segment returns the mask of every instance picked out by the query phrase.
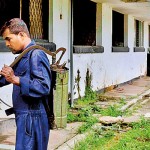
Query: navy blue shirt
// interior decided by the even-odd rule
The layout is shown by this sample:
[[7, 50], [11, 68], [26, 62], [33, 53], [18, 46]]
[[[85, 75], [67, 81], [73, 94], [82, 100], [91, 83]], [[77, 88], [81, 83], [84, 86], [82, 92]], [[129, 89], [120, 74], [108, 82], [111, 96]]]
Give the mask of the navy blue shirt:
[[[12, 97], [14, 110], [26, 110], [28, 109], [30, 104], [36, 104], [41, 103], [41, 102], [43, 98], [48, 99], [49, 91], [50, 93], [51, 77], [50, 64], [46, 54], [45, 53], [45, 52], [39, 49], [34, 49], [36, 50], [32, 50], [25, 54], [21, 59], [13, 68], [15, 75], [19, 77], [20, 79], [20, 86], [14, 85], [13, 84], [13, 88]], [[0, 87], [9, 84], [5, 79], [4, 77], [0, 79]], [[26, 47], [31, 47], [29, 46], [35, 45], [35, 42], [33, 41]]]

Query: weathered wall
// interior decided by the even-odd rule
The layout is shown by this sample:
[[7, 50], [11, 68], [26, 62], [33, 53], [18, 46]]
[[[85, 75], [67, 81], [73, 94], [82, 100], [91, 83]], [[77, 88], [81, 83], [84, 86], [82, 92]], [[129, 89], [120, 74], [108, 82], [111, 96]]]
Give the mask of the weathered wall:
[[[67, 65], [70, 69], [70, 71], [73, 70], [71, 75], [69, 76], [73, 78], [74, 94], [74, 98], [78, 97], [77, 83], [75, 82], [75, 78], [77, 78], [77, 71], [80, 70], [80, 79], [79, 83], [80, 91], [79, 91], [82, 97], [84, 94], [86, 73], [88, 68], [92, 76], [92, 86], [93, 90], [99, 90], [108, 86], [122, 83], [145, 74], [146, 70], [147, 58], [148, 36], [148, 25], [146, 22], [144, 25], [144, 46], [147, 50], [144, 52], [133, 52], [135, 34], [134, 29], [134, 17], [126, 15], [125, 18], [126, 22], [125, 23], [125, 35], [126, 39], [125, 42], [130, 48], [129, 52], [112, 52], [112, 8], [106, 4], [99, 4], [97, 11], [97, 28], [96, 26], [97, 34], [97, 44], [104, 46], [104, 53], [82, 54], [73, 54], [73, 59], [71, 59], [71, 50], [70, 46], [72, 42], [71, 37], [71, 0], [49, 0], [53, 3], [50, 3], [50, 8], [53, 8], [53, 14], [50, 14], [50, 20], [48, 20], [53, 22], [51, 23], [49, 22], [50, 27], [49, 36], [50, 41], [53, 40], [57, 47], [55, 48], [64, 47], [68, 50], [67, 51], [61, 62], [67, 61]], [[0, 88], [0, 98], [7, 102], [11, 105], [11, 96], [12, 86], [7, 86], [9, 87]], [[9, 65], [14, 59], [14, 55], [10, 53], [4, 53], [0, 52], [0, 70], [4, 63]], [[4, 110], [6, 107], [0, 103], [0, 108], [4, 109], [0, 113], [0, 117], [6, 117], [4, 114]], [[73, 66], [74, 67], [70, 68], [70, 61], [73, 61]], [[69, 80], [68, 86], [70, 87], [71, 81]], [[61, 20], [60, 15], [62, 15], [62, 19]]]
[[[129, 52], [112, 52], [112, 48], [111, 50], [112, 44], [112, 8], [105, 4], [102, 4], [102, 10], [99, 9], [99, 12], [102, 12], [102, 42], [102, 46], [104, 46], [104, 53], [90, 54], [74, 54], [73, 56], [74, 72], [74, 86], [75, 84], [74, 97], [76, 98], [78, 97], [77, 82], [76, 84], [75, 79], [77, 76], [77, 72], [79, 69], [80, 73], [80, 83], [79, 81], [80, 93], [82, 97], [84, 94], [85, 84], [86, 72], [88, 67], [92, 75], [92, 84], [93, 90], [99, 90], [112, 85], [116, 85], [130, 80], [137, 77], [144, 75], [145, 75], [146, 71], [147, 59], [147, 48], [146, 51], [144, 52], [133, 52], [135, 34], [134, 25], [134, 19], [132, 16], [128, 16], [128, 14], [125, 18], [126, 22], [125, 23], [125, 41], [125, 45], [129, 45]], [[147, 35], [146, 33], [144, 42], [144, 46], [146, 49], [148, 45]], [[144, 33], [148, 32], [147, 27], [148, 29], [146, 22], [144, 28], [145, 32]], [[98, 33], [100, 36], [100, 30], [101, 29], [97, 28]], [[101, 40], [98, 37], [99, 41]]]

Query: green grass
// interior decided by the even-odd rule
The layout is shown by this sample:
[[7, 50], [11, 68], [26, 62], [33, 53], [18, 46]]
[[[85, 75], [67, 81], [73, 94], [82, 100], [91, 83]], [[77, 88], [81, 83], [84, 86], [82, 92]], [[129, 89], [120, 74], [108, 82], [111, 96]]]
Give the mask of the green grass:
[[87, 138], [80, 142], [76, 144], [74, 150], [91, 150], [89, 149], [96, 150], [149, 150], [150, 148], [150, 121], [148, 121], [143, 119], [142, 118], [140, 122], [131, 124], [131, 128], [132, 127], [129, 131], [125, 132], [118, 132], [112, 128], [112, 130], [110, 129], [104, 129], [100, 128], [96, 130], [92, 130], [87, 137]]
[[[103, 116], [111, 116], [115, 117], [120, 116], [125, 116], [131, 114], [136, 108], [137, 110], [137, 106], [132, 108], [132, 110], [128, 110], [123, 112], [119, 110], [121, 107], [127, 103], [124, 99], [119, 99], [117, 104], [111, 105], [104, 109], [94, 104], [96, 102], [99, 100], [94, 92], [90, 91], [90, 94], [76, 101], [73, 108], [68, 108], [67, 120], [68, 124], [70, 122], [83, 122], [82, 126], [79, 127], [78, 132], [79, 133], [84, 133], [84, 132], [88, 133], [88, 136], [83, 140], [77, 143], [76, 144], [74, 150], [149, 150], [150, 148], [150, 121], [148, 121], [142, 118], [140, 119], [142, 120], [137, 123], [133, 123], [126, 127], [121, 126], [121, 124], [117, 124], [110, 126], [103, 127], [99, 125], [98, 128], [93, 128], [93, 125], [98, 122], [97, 118], [93, 117], [93, 114], [100, 114]], [[126, 130], [126, 128], [128, 128], [131, 130]], [[106, 98], [103, 100], [107, 100]]]
[[110, 106], [106, 109], [102, 109], [100, 113], [101, 115], [106, 116], [114, 116], [112, 117], [122, 116], [123, 114], [123, 112], [119, 110], [119, 108], [117, 106], [113, 105], [114, 106]]
[[108, 141], [112, 139], [111, 133], [112, 134], [111, 132], [109, 136], [109, 133], [106, 139], [104, 138], [100, 138], [98, 134], [97, 136], [97, 133], [91, 133], [88, 135], [87, 136], [86, 140], [83, 141], [78, 143], [78, 145], [77, 143], [74, 149], [75, 150], [103, 150], [98, 148], [102, 147], [101, 148], [103, 147], [103, 145], [107, 144]]
[[68, 124], [70, 122], [84, 122], [82, 126], [80, 128], [79, 126], [78, 132], [81, 133], [85, 132], [86, 131], [91, 128], [91, 126], [97, 122], [98, 122], [97, 118], [95, 117], [93, 117], [93, 113], [94, 111], [92, 107], [90, 106], [88, 107], [82, 108], [73, 112], [73, 110], [69, 112], [68, 112], [67, 116], [67, 120]]
[[109, 150], [118, 150], [116, 149], [123, 150], [149, 150], [150, 148], [150, 121], [147, 121], [143, 119], [141, 119], [141, 121], [137, 123], [133, 123], [132, 126], [132, 130], [128, 131], [127, 133], [123, 135], [116, 145], [112, 148]]
[[[101, 114], [103, 116], [114, 116], [112, 117], [122, 116], [125, 112], [120, 111], [120, 109], [119, 108], [125, 103], [123, 99], [120, 100], [118, 104], [119, 105], [114, 105], [110, 106], [107, 108], [103, 109], [100, 107], [92, 103], [91, 105], [91, 102], [91, 100], [87, 100], [87, 99], [83, 102], [84, 103], [84, 105], [78, 105], [81, 101], [81, 99], [77, 101], [75, 107], [73, 108], [69, 108], [69, 110], [67, 114], [67, 121], [68, 123], [73, 122], [84, 122], [82, 126], [79, 128], [78, 132], [81, 133], [85, 132], [91, 128], [91, 126], [97, 122], [98, 122], [97, 118], [92, 116], [94, 115], [92, 114]], [[87, 106], [84, 102], [87, 102], [87, 101], [90, 102]]]

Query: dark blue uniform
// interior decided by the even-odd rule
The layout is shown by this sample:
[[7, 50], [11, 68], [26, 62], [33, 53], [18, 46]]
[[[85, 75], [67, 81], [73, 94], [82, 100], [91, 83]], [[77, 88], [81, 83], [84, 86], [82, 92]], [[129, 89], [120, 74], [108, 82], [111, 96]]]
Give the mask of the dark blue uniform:
[[[37, 50], [32, 50], [25, 54], [21, 60], [13, 68], [15, 75], [20, 77], [20, 86], [14, 85], [13, 86], [13, 94], [12, 92], [13, 105], [15, 113], [16, 124], [17, 128], [16, 135], [16, 150], [47, 150], [48, 141], [49, 137], [49, 127], [47, 118], [45, 110], [42, 101], [44, 99], [48, 100], [49, 90], [50, 92], [51, 78], [51, 74], [49, 61], [46, 55], [42, 50], [36, 49]], [[5, 79], [6, 78], [2, 78], [0, 81], [0, 87], [9, 84]], [[35, 44], [33, 41], [28, 45], [28, 47]]]

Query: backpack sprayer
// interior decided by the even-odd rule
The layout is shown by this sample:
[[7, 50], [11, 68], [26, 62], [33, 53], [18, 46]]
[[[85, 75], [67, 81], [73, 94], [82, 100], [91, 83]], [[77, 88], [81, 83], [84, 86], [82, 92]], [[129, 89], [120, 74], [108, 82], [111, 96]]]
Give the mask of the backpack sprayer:
[[[14, 61], [10, 66], [11, 67], [15, 66], [21, 59], [25, 54], [31, 50], [39, 49], [44, 51], [47, 54], [51, 56], [52, 56], [52, 65], [51, 63], [50, 67], [52, 71], [52, 72], [56, 72], [56, 71], [60, 72], [64, 70], [65, 68], [66, 70], [65, 64], [66, 66], [66, 62], [65, 62], [61, 65], [59, 64], [66, 50], [66, 49], [62, 47], [58, 49], [54, 52], [52, 52], [43, 47], [38, 45], [33, 45], [35, 46], [31, 46], [23, 51]], [[55, 126], [56, 128], [55, 122], [53, 106], [53, 100], [49, 100], [48, 103], [48, 105], [44, 99], [43, 102], [47, 115], [50, 127], [52, 130]], [[1, 99], [0, 100], [1, 102], [7, 106], [10, 107], [9, 109], [5, 110], [7, 116], [13, 114], [14, 112], [13, 107], [12, 107], [6, 103]], [[51, 93], [50, 91], [49, 99], [53, 98], [53, 94], [52, 89], [54, 87], [51, 87]], [[62, 52], [58, 60], [56, 62], [56, 57], [57, 53], [61, 52], [62, 50]], [[1, 79], [4, 76], [0, 76]], [[54, 86], [53, 83], [52, 86]]]

